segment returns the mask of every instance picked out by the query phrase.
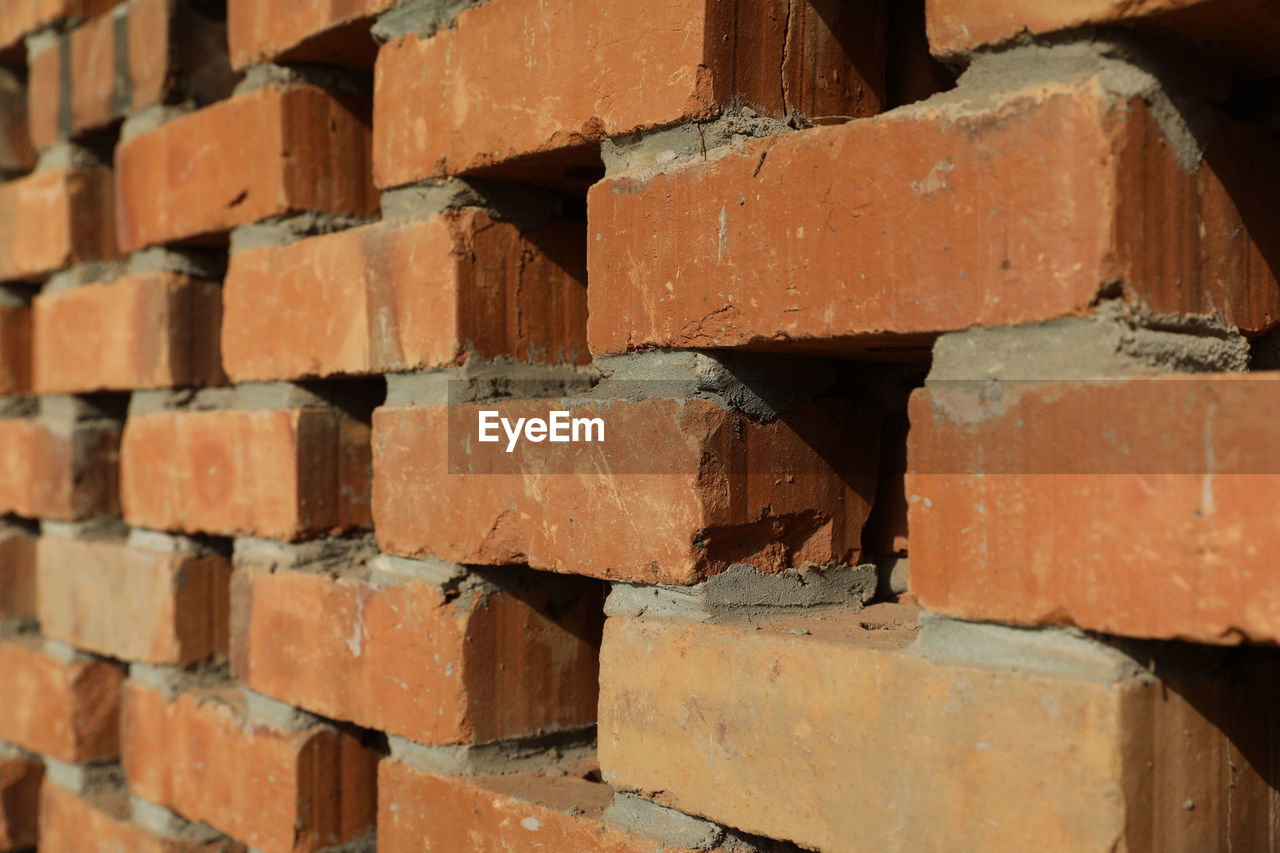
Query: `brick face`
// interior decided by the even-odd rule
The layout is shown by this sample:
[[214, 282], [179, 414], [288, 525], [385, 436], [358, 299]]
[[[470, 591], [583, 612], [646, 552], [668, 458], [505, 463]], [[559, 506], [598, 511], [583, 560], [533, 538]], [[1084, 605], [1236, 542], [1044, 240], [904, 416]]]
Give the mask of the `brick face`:
[[79, 262], [110, 259], [116, 255], [112, 221], [112, 173], [104, 169], [75, 166], [45, 170], [0, 185], [0, 280], [31, 279]]
[[122, 794], [101, 794], [79, 795], [51, 783], [43, 788], [40, 800], [40, 844], [42, 848], [60, 850], [69, 853], [96, 853], [103, 850], [126, 850], [138, 853], [244, 853], [245, 847], [234, 842], [219, 839], [205, 843], [157, 834], [129, 822], [129, 801]]
[[0, 481], [0, 510], [31, 518], [71, 521], [116, 512], [119, 506], [117, 472], [120, 432], [119, 424], [108, 421], [74, 423], [38, 418], [0, 419], [0, 469], [5, 475]]
[[43, 767], [39, 761], [26, 758], [0, 758], [0, 848], [16, 850], [35, 845], [37, 838], [37, 815], [41, 798]]
[[264, 3], [253, 0], [230, 0], [227, 7], [228, 35], [232, 60], [237, 68], [275, 59], [368, 67], [373, 65], [376, 47], [368, 31], [373, 17], [395, 5], [395, 0], [288, 0], [274, 3]]

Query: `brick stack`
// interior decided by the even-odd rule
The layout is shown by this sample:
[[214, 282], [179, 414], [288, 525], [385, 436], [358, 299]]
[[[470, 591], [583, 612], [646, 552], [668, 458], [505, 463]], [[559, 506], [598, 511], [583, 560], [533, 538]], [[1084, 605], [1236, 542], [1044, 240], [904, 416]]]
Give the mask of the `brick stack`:
[[[1280, 473], [1269, 441], [1280, 360], [1280, 229], [1277, 225], [1280, 11], [1260, 0], [1082, 4], [745, 0], [43, 0], [0, 8], [0, 851], [447, 851], [1278, 850], [1280, 583], [1270, 565]], [[562, 442], [533, 423], [561, 411], [587, 438]], [[528, 426], [485, 443], [487, 416]]]

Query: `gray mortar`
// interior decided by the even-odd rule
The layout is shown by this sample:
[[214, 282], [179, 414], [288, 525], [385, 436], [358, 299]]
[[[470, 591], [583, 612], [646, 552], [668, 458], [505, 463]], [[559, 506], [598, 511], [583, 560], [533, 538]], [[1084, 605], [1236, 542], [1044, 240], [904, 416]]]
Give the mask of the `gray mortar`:
[[190, 249], [183, 249], [164, 247], [155, 247], [133, 253], [125, 265], [124, 272], [128, 275], [141, 275], [170, 273], [186, 275], [212, 281], [221, 281], [225, 271], [225, 259], [220, 253]]
[[39, 398], [33, 395], [16, 394], [12, 395], [0, 396], [0, 418], [9, 419], [35, 417], [39, 412]]
[[234, 543], [233, 566], [237, 568], [252, 566], [267, 569], [286, 569], [352, 577], [366, 577], [370, 561], [378, 554], [373, 534], [343, 538], [327, 538], [294, 543], [247, 537], [237, 538]]
[[41, 291], [46, 296], [90, 284], [107, 283], [119, 277], [125, 271], [125, 265], [117, 261], [95, 261], [81, 264], [50, 276], [45, 283]]
[[0, 639], [8, 639], [37, 633], [39, 629], [39, 623], [32, 617], [2, 617], [0, 621]]
[[1021, 670], [1065, 679], [1103, 683], [1113, 683], [1146, 677], [1148, 671], [1136, 658], [1075, 628], [1040, 627], [1016, 627], [990, 623], [970, 622], [920, 611], [918, 637], [905, 652], [945, 665]]
[[467, 9], [481, 5], [486, 0], [403, 0], [396, 7], [381, 15], [372, 28], [372, 35], [380, 45], [410, 35], [424, 38], [433, 35], [439, 30], [453, 27], [459, 14]]
[[285, 245], [306, 237], [328, 234], [372, 223], [377, 217], [340, 214], [330, 214], [313, 211], [286, 217], [273, 217], [254, 223], [233, 228], [230, 235], [230, 254], [262, 247]]
[[30, 305], [31, 301], [31, 295], [30, 288], [23, 288], [0, 285], [0, 306], [7, 307], [25, 307]]
[[537, 187], [502, 181], [470, 178], [436, 178], [386, 190], [381, 195], [380, 204], [383, 221], [396, 221], [427, 218], [447, 211], [468, 208], [481, 209], [494, 218], [512, 221], [527, 230], [545, 225], [563, 214], [563, 200], [556, 194]]
[[594, 726], [564, 730], [540, 736], [513, 739], [476, 745], [432, 746], [419, 744], [397, 735], [389, 735], [388, 740], [392, 759], [434, 774], [461, 776], [518, 774], [574, 765], [596, 757], [596, 730]]
[[102, 420], [114, 420], [110, 413], [99, 406], [92, 397], [72, 395], [42, 395], [39, 399], [39, 416], [47, 420], [73, 423], [92, 422]]
[[88, 795], [110, 793], [123, 793], [125, 788], [125, 777], [119, 764], [114, 762], [86, 764], [73, 764], [45, 755], [45, 778], [63, 788], [79, 795]]
[[324, 722], [321, 718], [293, 706], [241, 686], [240, 691], [245, 698], [246, 720], [266, 723], [279, 730], [293, 732], [303, 731]]
[[71, 665], [81, 663], [87, 663], [101, 659], [94, 655], [81, 650], [67, 643], [48, 637], [43, 637], [43, 654], [65, 665]]
[[398, 585], [410, 581], [424, 581], [443, 588], [455, 588], [467, 575], [466, 567], [432, 558], [418, 559], [410, 559], [387, 554], [380, 554], [369, 563], [369, 579], [373, 582], [386, 585]]
[[607, 823], [683, 849], [699, 850], [724, 849], [719, 847], [725, 838], [725, 829], [719, 825], [657, 804], [633, 794], [615, 792], [611, 805], [606, 808], [602, 819]]
[[88, 520], [73, 522], [41, 521], [41, 535], [53, 536], [72, 540], [91, 541], [115, 540], [123, 543], [129, 536], [130, 530], [119, 518], [102, 516]]
[[156, 129], [169, 122], [194, 112], [197, 108], [195, 102], [187, 101], [179, 104], [154, 105], [138, 111], [125, 120], [121, 127], [119, 142], [124, 143], [138, 136]]
[[138, 528], [128, 530], [127, 543], [130, 548], [170, 554], [185, 554], [203, 556], [215, 553], [208, 545], [188, 536]]
[[61, 142], [46, 149], [40, 153], [34, 171], [39, 172], [57, 169], [78, 168], [110, 168], [110, 164], [105, 162], [97, 155], [91, 151], [71, 143]]
[[191, 670], [174, 667], [156, 666], [135, 662], [130, 664], [128, 674], [131, 681], [158, 691], [170, 702], [183, 692], [192, 690], [235, 686], [226, 670], [225, 665], [217, 665]]
[[331, 408], [331, 404], [320, 395], [304, 386], [287, 382], [269, 382], [265, 383], [245, 383], [232, 387], [193, 389], [170, 389], [135, 391], [130, 399], [129, 416], [136, 417], [168, 411], [195, 411], [234, 410], [251, 411], [274, 410], [309, 407], [314, 408]]
[[368, 75], [338, 66], [299, 64], [286, 66], [264, 63], [247, 68], [242, 79], [233, 89], [232, 97], [239, 97], [267, 87], [286, 89], [298, 86], [310, 86], [336, 93], [367, 97], [370, 89]]
[[601, 142], [601, 155], [607, 176], [628, 173], [637, 177], [690, 162], [717, 159], [735, 151], [741, 151], [745, 143], [751, 139], [774, 136], [794, 130], [792, 126], [783, 121], [760, 115], [749, 108], [732, 108], [713, 120], [696, 122], [623, 135]]
[[593, 368], [573, 365], [532, 365], [515, 362], [509, 359], [499, 359], [491, 362], [470, 362], [460, 367], [410, 373], [388, 374], [386, 405], [440, 404], [495, 399], [557, 398], [585, 390], [593, 384], [597, 375]]
[[885, 555], [874, 558], [879, 578], [878, 592], [883, 595], [901, 595], [909, 591], [909, 557], [896, 555]]
[[211, 844], [223, 837], [219, 832], [206, 825], [189, 821], [167, 808], [150, 802], [136, 795], [130, 795], [130, 817], [132, 822], [148, 832], [168, 838], [191, 842], [198, 844]]

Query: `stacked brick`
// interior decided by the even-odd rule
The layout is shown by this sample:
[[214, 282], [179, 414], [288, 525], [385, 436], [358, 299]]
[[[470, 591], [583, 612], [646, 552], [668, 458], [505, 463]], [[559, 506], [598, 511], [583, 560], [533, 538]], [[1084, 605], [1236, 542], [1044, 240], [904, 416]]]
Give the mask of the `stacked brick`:
[[[1280, 298], [1275, 72], [1280, 16], [1265, 2], [1185, 0], [1047, 10], [1041, 3], [548, 0], [45, 0], [0, 11], [0, 851], [634, 850], [1278, 850], [1275, 749], [1280, 592], [1268, 559], [1280, 536], [1269, 507], [1279, 472], [1269, 445]], [[531, 424], [554, 409], [587, 437], [562, 443]], [[488, 417], [530, 425], [489, 442], [476, 428]]]

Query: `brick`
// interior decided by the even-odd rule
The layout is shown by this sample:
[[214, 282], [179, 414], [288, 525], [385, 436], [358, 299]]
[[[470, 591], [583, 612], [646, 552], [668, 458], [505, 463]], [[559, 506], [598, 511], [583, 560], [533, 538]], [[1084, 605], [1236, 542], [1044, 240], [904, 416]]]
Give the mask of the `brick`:
[[551, 167], [599, 167], [595, 152], [586, 148], [605, 138], [672, 123], [713, 117], [735, 100], [777, 117], [796, 111], [812, 115], [868, 116], [882, 109], [885, 56], [884, 3], [826, 7], [821, 15], [811, 4], [781, 0], [723, 3], [712, 0], [665, 0], [640, 6], [620, 0], [584, 6], [571, 0], [510, 0], [463, 10], [453, 26], [427, 38], [408, 36], [382, 46], [375, 69], [374, 173], [378, 186], [387, 187], [445, 174], [482, 173], [527, 177], [530, 165], [511, 162], [534, 155], [551, 155]]
[[174, 546], [167, 550], [121, 539], [73, 539], [47, 534], [38, 543], [38, 615], [44, 635], [105, 656], [154, 664], [188, 664], [227, 654], [230, 566], [225, 556], [184, 552]]
[[1149, 0], [1135, 4], [1120, 0], [1087, 0], [1070, 3], [1042, 3], [1032, 0], [926, 0], [926, 11], [929, 40], [935, 55], [955, 57], [981, 47], [1003, 44], [1030, 36], [1083, 27], [1137, 26], [1167, 30], [1191, 39], [1231, 50], [1245, 67], [1257, 74], [1276, 73], [1280, 66], [1273, 47], [1280, 36], [1280, 13], [1273, 4], [1259, 0]]
[[[804, 562], [857, 561], [860, 535], [873, 495], [878, 423], [850, 404], [834, 401], [798, 404], [772, 423], [760, 424], [708, 400], [648, 399], [623, 404], [538, 400], [383, 407], [374, 412], [374, 516], [379, 545], [387, 552], [409, 556], [430, 555], [459, 563], [493, 565], [527, 563], [533, 568], [642, 582], [693, 584], [738, 562], [750, 562], [762, 571], [776, 571]], [[605, 442], [551, 445], [524, 443], [507, 455], [503, 444], [476, 444], [478, 411], [493, 410], [514, 422], [517, 417], [545, 417], [552, 408], [571, 412], [572, 417], [601, 417], [606, 425]]]
[[0, 757], [0, 850], [19, 850], [36, 845], [37, 836], [37, 819], [41, 793], [41, 784], [44, 772], [43, 764], [36, 759], [21, 757]]
[[1256, 374], [1005, 384], [999, 399], [987, 399], [973, 383], [955, 382], [915, 392], [910, 406], [909, 477], [912, 589], [929, 609], [970, 618], [1036, 624], [1069, 624], [1129, 636], [1187, 639], [1205, 643], [1274, 642], [1280, 638], [1280, 589], [1267, 560], [1280, 528], [1265, 507], [1280, 490], [1280, 460], [1265, 437], [1280, 408], [1280, 376]]
[[697, 161], [657, 174], [619, 174], [596, 185], [589, 194], [589, 344], [594, 354], [649, 347], [742, 347], [851, 353], [878, 346], [912, 344], [937, 331], [1030, 322], [1091, 314], [1096, 302], [1120, 283], [1126, 296], [1163, 313], [1211, 313], [1249, 332], [1266, 330], [1280, 318], [1280, 288], [1265, 254], [1280, 236], [1261, 199], [1280, 172], [1242, 165], [1268, 162], [1253, 150], [1262, 140], [1246, 127], [1224, 119], [1197, 170], [1183, 171], [1142, 100], [1129, 101], [1107, 94], [1096, 77], [1079, 77], [970, 100], [960, 90], [938, 101], [873, 118], [745, 143], [743, 150], [706, 163]]
[[0, 280], [31, 279], [79, 262], [110, 259], [116, 255], [113, 234], [111, 171], [102, 168], [71, 167], [41, 171], [0, 185]]
[[232, 256], [224, 288], [226, 318], [222, 330], [227, 370], [237, 381], [374, 373], [456, 365], [471, 357], [490, 360], [506, 355], [525, 362], [588, 362], [585, 338], [586, 312], [585, 240], [582, 224], [562, 220], [524, 233], [512, 223], [496, 221], [482, 211], [466, 210], [415, 221], [376, 224], [294, 242], [236, 252]]
[[1268, 841], [1268, 782], [1274, 761], [1264, 746], [1274, 722], [1254, 710], [1274, 705], [1274, 669], [1242, 677], [1222, 667], [1159, 682], [1150, 677], [1080, 679], [1033, 670], [960, 663], [944, 666], [901, 650], [902, 630], [869, 622], [875, 608], [856, 613], [728, 625], [613, 617], [607, 622], [601, 660], [600, 759], [605, 781], [683, 811], [824, 851], [929, 849], [944, 839], [947, 849], [1020, 849], [1029, 837], [1054, 850], [1227, 849]]
[[31, 391], [32, 336], [31, 331], [32, 320], [30, 307], [24, 300], [10, 293], [0, 293], [0, 394], [16, 394]]
[[70, 422], [39, 418], [0, 419], [0, 502], [0, 512], [8, 512], [27, 517], [64, 521], [80, 520], [99, 514], [112, 514], [118, 511], [117, 463], [120, 434], [120, 425], [110, 421]]
[[604, 823], [600, 817], [613, 796], [608, 787], [573, 774], [557, 777], [533, 774], [466, 778], [435, 775], [387, 758], [378, 767], [379, 814], [378, 819], [378, 843], [388, 850], [429, 849], [474, 851], [478, 853], [513, 850], [578, 850], [608, 853], [679, 853], [679, 848]]
[[130, 806], [128, 797], [122, 794], [76, 794], [55, 784], [44, 786], [40, 801], [40, 848], [71, 853], [101, 853], [105, 851], [128, 851], [132, 853], [244, 853], [244, 846], [225, 840], [217, 840], [205, 842], [158, 834], [130, 822]]
[[378, 200], [368, 178], [369, 147], [368, 102], [361, 98], [333, 94], [308, 85], [284, 87], [270, 85], [170, 121], [124, 141], [115, 149], [118, 184], [118, 238], [123, 249], [132, 250], [160, 243], [194, 239], [217, 240], [232, 227], [272, 216], [309, 211], [337, 214], [368, 214], [377, 211]]
[[34, 167], [36, 159], [30, 136], [26, 95], [26, 89], [18, 78], [7, 70], [0, 70], [0, 173], [24, 173]]
[[172, 809], [190, 820], [207, 823], [262, 853], [308, 853], [358, 839], [371, 831], [376, 813], [376, 755], [363, 747], [358, 739], [323, 723], [292, 732], [246, 717], [242, 694], [233, 688], [205, 689], [183, 693], [171, 701], [155, 689], [129, 681], [123, 690], [122, 761], [131, 792]]
[[39, 393], [75, 393], [219, 384], [224, 380], [219, 349], [222, 301], [219, 285], [177, 273], [151, 273], [45, 292], [34, 299], [32, 309], [34, 333], [34, 385]]
[[117, 755], [120, 669], [102, 659], [67, 663], [43, 652], [41, 637], [21, 635], [0, 642], [0, 672], [4, 673], [7, 696], [23, 696], [22, 702], [0, 702], [0, 740], [68, 762], [98, 761]]
[[125, 427], [121, 450], [121, 500], [125, 519], [132, 525], [158, 530], [253, 536], [289, 540], [369, 526], [369, 427], [334, 409], [299, 408], [257, 411], [169, 411], [130, 417]]
[[508, 591], [481, 586], [460, 597], [426, 581], [380, 583], [294, 571], [250, 567], [238, 569], [233, 582], [233, 675], [252, 689], [307, 710], [429, 744], [476, 743], [595, 724], [600, 597], [580, 590], [575, 598], [552, 604], [549, 590], [538, 586]]
[[232, 62], [236, 68], [243, 68], [259, 62], [278, 60], [371, 68], [378, 50], [369, 31], [377, 14], [396, 5], [396, 0], [287, 0], [265, 4], [254, 0], [229, 0], [227, 6], [228, 36]]
[[0, 526], [0, 620], [8, 618], [34, 618], [36, 611], [36, 538], [24, 529], [15, 525]]
[[109, 10], [123, 0], [11, 0], [5, 4], [4, 15], [0, 17], [0, 52], [15, 47], [24, 36], [66, 19], [96, 16]]

